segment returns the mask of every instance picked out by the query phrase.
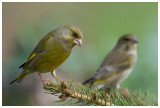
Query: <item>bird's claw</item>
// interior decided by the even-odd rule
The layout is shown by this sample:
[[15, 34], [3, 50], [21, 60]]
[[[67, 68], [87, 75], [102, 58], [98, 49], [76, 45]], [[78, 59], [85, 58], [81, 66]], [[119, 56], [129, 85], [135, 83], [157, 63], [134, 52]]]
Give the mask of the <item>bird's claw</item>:
[[47, 79], [42, 81], [43, 83], [44, 88], [46, 86], [50, 86], [50, 82], [49, 84], [50, 80]]

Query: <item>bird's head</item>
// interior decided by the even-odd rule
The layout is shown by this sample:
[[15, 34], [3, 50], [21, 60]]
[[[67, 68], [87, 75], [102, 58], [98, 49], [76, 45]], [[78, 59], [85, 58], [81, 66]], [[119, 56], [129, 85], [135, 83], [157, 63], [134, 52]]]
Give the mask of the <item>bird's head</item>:
[[131, 49], [136, 48], [138, 42], [135, 35], [131, 34], [126, 34], [122, 36], [118, 41], [117, 47], [124, 48], [127, 50], [127, 49]]
[[82, 39], [83, 37], [81, 32], [79, 28], [75, 26], [71, 25], [67, 25], [60, 27], [58, 31], [59, 31], [60, 35], [60, 37], [63, 43], [64, 41], [65, 45], [68, 45], [70, 47], [75, 47], [73, 46], [77, 45], [81, 47], [82, 45]]

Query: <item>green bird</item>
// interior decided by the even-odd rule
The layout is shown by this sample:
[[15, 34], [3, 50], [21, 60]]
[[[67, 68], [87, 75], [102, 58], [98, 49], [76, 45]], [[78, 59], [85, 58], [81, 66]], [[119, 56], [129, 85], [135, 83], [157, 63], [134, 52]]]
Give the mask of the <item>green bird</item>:
[[97, 71], [94, 75], [94, 76], [84, 82], [83, 83], [83, 84], [87, 84], [88, 83], [94, 87], [98, 88], [99, 89], [104, 89], [113, 87], [118, 88], [119, 88], [122, 81], [126, 79], [133, 69], [136, 63], [137, 59], [137, 44], [138, 42], [135, 35], [131, 34], [127, 34], [125, 35], [124, 35], [119, 39], [117, 44], [106, 57]]
[[22, 68], [23, 72], [14, 80], [9, 83], [10, 84], [14, 83], [15, 82], [20, 82], [29, 74], [36, 72], [38, 72], [42, 81], [45, 86], [45, 80], [43, 80], [40, 73], [42, 73], [51, 72], [54, 77], [55, 75], [54, 70], [58, 67], [64, 62], [65, 62], [68, 57], [70, 56], [72, 49], [75, 45], [82, 46], [82, 39], [83, 37], [81, 32], [79, 28], [75, 26], [71, 25], [66, 25], [50, 32], [41, 39], [37, 45], [28, 58], [28, 60], [18, 68]]

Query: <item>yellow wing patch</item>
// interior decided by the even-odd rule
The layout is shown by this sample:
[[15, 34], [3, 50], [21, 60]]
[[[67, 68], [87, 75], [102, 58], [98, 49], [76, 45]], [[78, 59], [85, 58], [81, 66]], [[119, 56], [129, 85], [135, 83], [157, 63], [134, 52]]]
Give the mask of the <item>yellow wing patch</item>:
[[49, 39], [53, 37], [52, 35], [49, 35]]
[[100, 84], [102, 84], [106, 83], [107, 79], [106, 78], [104, 79], [100, 79], [96, 80], [93, 84], [93, 86]]
[[108, 76], [107, 77], [103, 79], [99, 79], [94, 82], [93, 85], [94, 86], [100, 84], [105, 84], [106, 83], [108, 78], [113, 76], [116, 75], [116, 72], [114, 72]]
[[26, 61], [29, 62], [38, 54], [34, 53], [33, 53], [29, 59]]

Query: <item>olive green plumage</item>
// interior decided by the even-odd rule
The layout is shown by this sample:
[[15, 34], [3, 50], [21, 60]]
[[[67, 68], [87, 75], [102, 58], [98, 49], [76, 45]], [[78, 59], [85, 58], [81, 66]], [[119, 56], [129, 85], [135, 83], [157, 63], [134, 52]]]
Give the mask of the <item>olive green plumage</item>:
[[135, 64], [137, 60], [137, 48], [136, 50], [137, 44], [138, 41], [137, 41], [135, 36], [131, 34], [128, 34], [124, 35], [118, 40], [117, 44], [113, 49], [106, 57], [97, 71], [94, 75], [94, 76], [84, 82], [83, 84], [89, 83], [90, 84], [94, 87], [98, 87], [99, 89], [103, 89], [113, 87], [119, 88], [121, 82], [128, 77], [128, 76], [133, 69]]
[[42, 73], [49, 72], [53, 71], [59, 66], [68, 58], [71, 53], [72, 49], [75, 45], [81, 46], [82, 44], [82, 34], [79, 28], [75, 26], [71, 25], [67, 25], [59, 28], [50, 32], [45, 36], [41, 39], [35, 48], [30, 55], [27, 61], [18, 68], [23, 68], [23, 72], [14, 80], [9, 84], [11, 84], [15, 82], [20, 82], [23, 78], [29, 74], [34, 72], [38, 72]]

